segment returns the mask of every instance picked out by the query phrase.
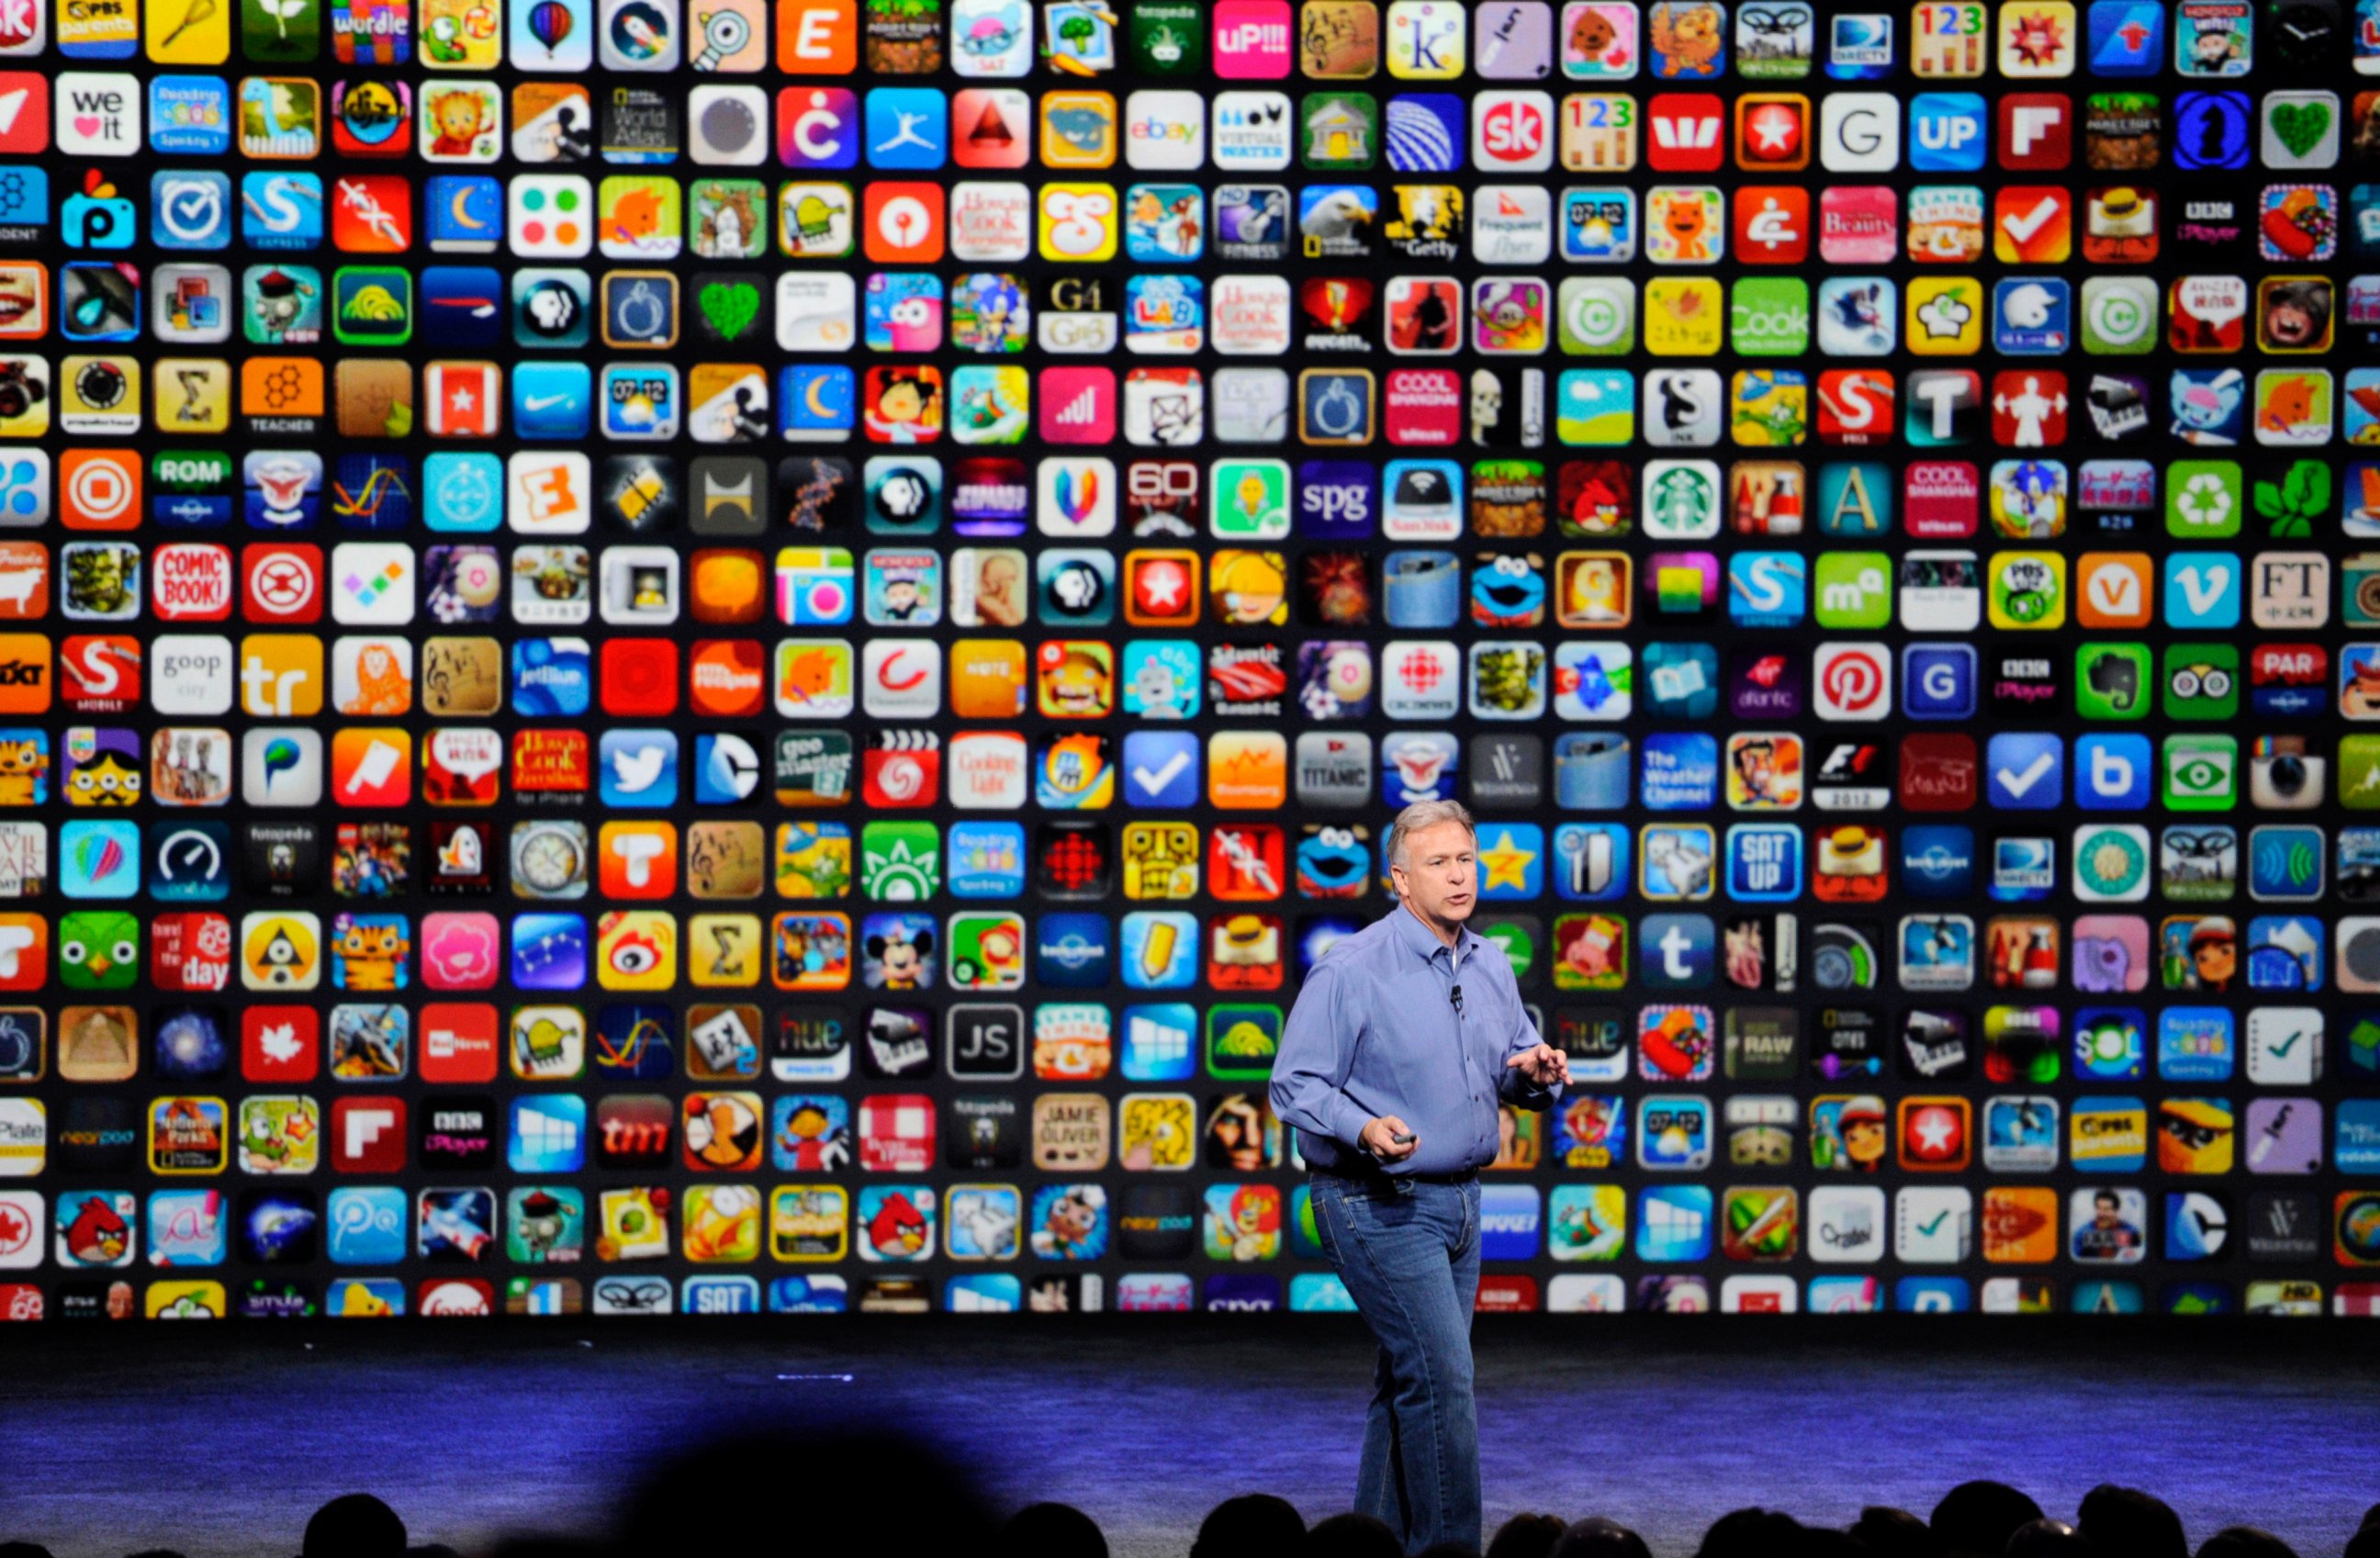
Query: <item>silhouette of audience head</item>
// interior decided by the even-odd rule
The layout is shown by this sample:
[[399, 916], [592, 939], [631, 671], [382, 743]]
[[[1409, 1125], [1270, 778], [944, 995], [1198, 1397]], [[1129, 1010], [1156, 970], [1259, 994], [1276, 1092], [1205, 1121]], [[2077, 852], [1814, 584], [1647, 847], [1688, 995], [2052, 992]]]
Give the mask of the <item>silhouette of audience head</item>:
[[937, 1451], [900, 1435], [859, 1431], [808, 1438], [771, 1433], [747, 1434], [698, 1448], [666, 1464], [631, 1498], [619, 1523], [618, 1542], [628, 1558], [686, 1552], [691, 1534], [712, 1529], [719, 1518], [721, 1489], [783, 1487], [795, 1477], [805, 1486], [834, 1490], [839, 1506], [860, 1516], [899, 1520], [904, 1551], [915, 1552], [978, 1552], [991, 1549], [997, 1528], [968, 1479]]
[[1871, 1505], [1864, 1507], [1849, 1530], [1875, 1558], [1937, 1558], [1942, 1547], [1932, 1528], [1911, 1511], [1890, 1506]]
[[2011, 1533], [2004, 1551], [2006, 1558], [2092, 1558], [2095, 1551], [2090, 1541], [2067, 1522], [2046, 1516], [2025, 1523]]
[[1801, 1545], [1803, 1528], [1791, 1516], [1751, 1506], [1721, 1516], [1706, 1531], [1698, 1551], [1698, 1558], [1773, 1558], [1778, 1553], [1793, 1552]]
[[1486, 1551], [1486, 1558], [1546, 1558], [1566, 1528], [1562, 1520], [1555, 1515], [1524, 1513], [1512, 1516], [1494, 1533]]
[[1402, 1545], [1384, 1523], [1370, 1516], [1350, 1513], [1331, 1516], [1315, 1525], [1306, 1535], [1305, 1558], [1403, 1558]]
[[1651, 1558], [1645, 1543], [1636, 1533], [1606, 1517], [1596, 1516], [1580, 1519], [1564, 1529], [1551, 1548], [1548, 1558]]
[[2190, 1558], [2190, 1550], [2180, 1516], [2169, 1505], [2143, 1491], [2104, 1483], [2093, 1488], [2081, 1501], [2075, 1525], [2089, 1540], [2097, 1558]]
[[1978, 1479], [1953, 1487], [1936, 1506], [1928, 1522], [1945, 1558], [1995, 1558], [2006, 1551], [2010, 1536], [2020, 1527], [2041, 1517], [2044, 1513], [2030, 1497], [2004, 1483]]
[[[1100, 1526], [1081, 1509], [1051, 1501], [1028, 1504], [1002, 1523], [992, 1518], [971, 1479], [942, 1454], [898, 1434], [860, 1432], [815, 1437], [747, 1433], [692, 1450], [663, 1465], [630, 1494], [606, 1533], [579, 1537], [525, 1534], [473, 1549], [486, 1558], [662, 1558], [716, 1523], [721, 1486], [767, 1486], [796, 1472], [806, 1483], [835, 1488], [850, 1509], [876, 1512], [902, 1526], [902, 1551], [979, 1552], [990, 1558], [1111, 1558]], [[2288, 1541], [2259, 1527], [2230, 1525], [2192, 1552], [2181, 1519], [2170, 1505], [2141, 1490], [2101, 1483], [2082, 1498], [2074, 1523], [2046, 1516], [2033, 1499], [2010, 1484], [1980, 1479], [1954, 1486], [1925, 1519], [1896, 1506], [1866, 1505], [1847, 1529], [1804, 1526], [1785, 1512], [1748, 1506], [1719, 1516], [1703, 1535], [1694, 1558], [2299, 1558]], [[1367, 1514], [1337, 1514], [1308, 1528], [1294, 1506], [1280, 1497], [1254, 1492], [1224, 1500], [1207, 1514], [1187, 1558], [1405, 1558], [1391, 1528]], [[408, 1546], [406, 1522], [381, 1498], [358, 1492], [329, 1500], [308, 1520], [298, 1558], [464, 1558], [454, 1547], [433, 1541]], [[1591, 1516], [1566, 1526], [1553, 1514], [1527, 1513], [1506, 1519], [1488, 1545], [1484, 1558], [1653, 1558], [1641, 1535], [1608, 1517]], [[2372, 1506], [2341, 1558], [2380, 1558], [2380, 1504]], [[1478, 1547], [1443, 1540], [1414, 1558], [1483, 1558]], [[43, 1544], [0, 1540], [0, 1558], [55, 1558]], [[130, 1558], [183, 1558], [176, 1550], [155, 1547]]]
[[356, 1492], [334, 1498], [320, 1508], [307, 1524], [300, 1558], [406, 1558], [407, 1528], [390, 1505], [370, 1493]]
[[1208, 1513], [1192, 1547], [1189, 1558], [1296, 1558], [1305, 1552], [1307, 1534], [1305, 1521], [1293, 1505], [1273, 1494], [1253, 1493], [1227, 1499]]
[[992, 1550], [996, 1558], [1109, 1558], [1109, 1547], [1099, 1526], [1082, 1511], [1063, 1504], [1046, 1502], [1026, 1505], [1008, 1520]]
[[2245, 1526], [2231, 1526], [2217, 1532], [2199, 1547], [2197, 1558], [2297, 1558], [2294, 1549], [2280, 1538], [2261, 1528]]

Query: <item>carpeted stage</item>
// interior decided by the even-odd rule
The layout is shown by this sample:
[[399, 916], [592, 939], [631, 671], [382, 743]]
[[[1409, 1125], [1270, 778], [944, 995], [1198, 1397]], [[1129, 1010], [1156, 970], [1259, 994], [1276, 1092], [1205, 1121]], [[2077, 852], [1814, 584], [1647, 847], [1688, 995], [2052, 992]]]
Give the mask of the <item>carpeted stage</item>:
[[[1320, 1318], [1178, 1321], [896, 1321], [397, 1327], [40, 1329], [0, 1337], [0, 1537], [46, 1541], [60, 1558], [110, 1558], [160, 1544], [202, 1558], [294, 1553], [307, 1515], [326, 1497], [361, 1487], [387, 1497], [423, 1540], [470, 1548], [507, 1532], [592, 1530], [658, 1456], [737, 1429], [905, 1429], [965, 1459], [1002, 1510], [1042, 1497], [1075, 1503], [1100, 1520], [1119, 1558], [1181, 1558], [1203, 1512], [1223, 1495], [1259, 1489], [1285, 1495], [1312, 1519], [1347, 1504], [1369, 1371], [1369, 1345], [1353, 1322]], [[2178, 1506], [2195, 1542], [2226, 1523], [2266, 1525], [2311, 1558], [2333, 1558], [2380, 1487], [2380, 1331], [2328, 1322], [1658, 1321], [1654, 1319], [1483, 1322], [1477, 1343], [1489, 1526], [1522, 1508], [1610, 1515], [1644, 1531], [1658, 1558], [1685, 1558], [1715, 1515], [1755, 1503], [1835, 1524], [1874, 1501], [1925, 1511], [1950, 1483], [1984, 1475], [2012, 1480], [2061, 1516], [2097, 1480], [2143, 1485]]]

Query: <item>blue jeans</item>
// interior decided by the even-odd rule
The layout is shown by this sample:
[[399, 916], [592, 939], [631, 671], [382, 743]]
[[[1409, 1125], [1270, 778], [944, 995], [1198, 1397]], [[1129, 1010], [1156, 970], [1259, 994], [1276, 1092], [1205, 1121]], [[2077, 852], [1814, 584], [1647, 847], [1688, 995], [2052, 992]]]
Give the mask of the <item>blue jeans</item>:
[[1314, 1213], [1321, 1243], [1379, 1344], [1363, 1446], [1354, 1509], [1381, 1519], [1414, 1554], [1439, 1541], [1481, 1544], [1481, 1487], [1470, 1330], [1479, 1276], [1479, 1185], [1475, 1178], [1459, 1185], [1394, 1180], [1375, 1186], [1319, 1174], [1311, 1180]]

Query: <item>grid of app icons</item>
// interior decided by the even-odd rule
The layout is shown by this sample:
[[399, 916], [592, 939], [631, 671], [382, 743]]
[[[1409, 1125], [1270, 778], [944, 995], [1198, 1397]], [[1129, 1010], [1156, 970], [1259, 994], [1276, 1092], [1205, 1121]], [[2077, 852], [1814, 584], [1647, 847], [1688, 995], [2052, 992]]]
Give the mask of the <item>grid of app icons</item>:
[[2380, 5], [2195, 1], [1854, 6], [1482, 0], [10, 0], [0, 18], [0, 1305], [6, 1317], [1347, 1310], [1265, 1083], [1304, 971], [1393, 903], [1380, 850], [1399, 807], [1454, 798], [1480, 817], [1478, 916], [1576, 1081], [1549, 1114], [1510, 1114], [1483, 1192], [1484, 1310], [2380, 1312]]

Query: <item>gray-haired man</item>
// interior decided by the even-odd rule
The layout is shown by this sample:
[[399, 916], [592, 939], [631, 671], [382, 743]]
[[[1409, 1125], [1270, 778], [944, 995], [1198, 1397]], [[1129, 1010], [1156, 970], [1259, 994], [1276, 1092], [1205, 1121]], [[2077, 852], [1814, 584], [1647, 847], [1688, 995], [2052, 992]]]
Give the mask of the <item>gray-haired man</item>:
[[1406, 807], [1390, 832], [1388, 855], [1400, 906], [1369, 927], [1337, 943], [1309, 974], [1290, 1018], [1269, 1090], [1276, 1115], [1299, 1130], [1320, 1240], [1379, 1344], [1354, 1507], [1385, 1521], [1413, 1553], [1441, 1540], [1480, 1545], [1480, 1479], [1469, 1330], [1479, 1275], [1478, 1170], [1497, 1156], [1500, 1102], [1543, 1111], [1569, 1080], [1566, 1055], [1540, 1042], [1506, 958], [1466, 927], [1476, 902], [1476, 842], [1470, 814], [1455, 803], [1429, 801]]

